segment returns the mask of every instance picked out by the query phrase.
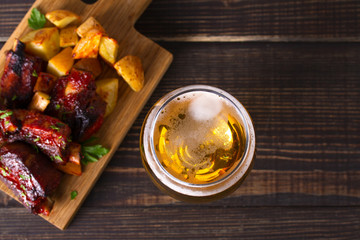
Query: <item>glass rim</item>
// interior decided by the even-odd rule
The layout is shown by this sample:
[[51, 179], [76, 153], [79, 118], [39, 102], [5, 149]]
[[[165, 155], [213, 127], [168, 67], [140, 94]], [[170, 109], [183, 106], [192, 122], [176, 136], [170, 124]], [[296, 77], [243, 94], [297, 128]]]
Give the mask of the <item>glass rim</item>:
[[[165, 173], [167, 177], [181, 185], [193, 188], [198, 188], [211, 187], [220, 184], [224, 182], [234, 174], [239, 169], [248, 153], [249, 149], [249, 128], [243, 112], [244, 110], [248, 116], [248, 114], [245, 108], [237, 99], [227, 92], [219, 88], [211, 86], [205, 85], [189, 85], [174, 90], [166, 94], [158, 100], [154, 106], [158, 107], [150, 110], [150, 112], [156, 111], [156, 112], [151, 119], [146, 119], [146, 123], [151, 122], [150, 129], [150, 143], [151, 155], [155, 161], [158, 167]], [[190, 183], [179, 179], [166, 170], [164, 166], [161, 163], [156, 153], [154, 142], [154, 133], [157, 120], [162, 110], [172, 101], [178, 97], [184, 94], [192, 92], [207, 92], [218, 96], [223, 98], [227, 102], [235, 109], [238, 115], [241, 119], [241, 123], [245, 131], [245, 148], [240, 160], [236, 164], [236, 166], [231, 166], [232, 170], [223, 177], [217, 180], [207, 183]]]

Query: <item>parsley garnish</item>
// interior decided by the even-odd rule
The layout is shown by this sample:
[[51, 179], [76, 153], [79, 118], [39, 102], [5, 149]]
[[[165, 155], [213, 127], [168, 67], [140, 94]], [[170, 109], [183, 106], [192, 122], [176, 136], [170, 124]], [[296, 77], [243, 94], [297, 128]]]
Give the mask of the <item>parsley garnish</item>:
[[21, 174], [19, 174], [20, 178], [23, 178], [21, 179], [25, 180], [29, 179], [29, 177]]
[[62, 162], [63, 161], [61, 157], [58, 155], [57, 155], [53, 158], [55, 159]]
[[102, 156], [106, 155], [109, 151], [109, 149], [105, 148], [101, 145], [97, 144], [99, 145], [87, 146], [82, 145], [81, 152], [83, 156], [82, 160], [81, 161], [84, 165], [88, 164], [90, 162], [97, 162]]
[[53, 125], [51, 125], [50, 128], [51, 128], [58, 131], [60, 130], [59, 127], [57, 127]]
[[78, 194], [79, 193], [75, 190], [71, 192], [71, 198], [72, 200], [75, 199]]
[[55, 107], [56, 110], [60, 109], [60, 105], [58, 104], [56, 104]]
[[34, 77], [38, 77], [38, 75], [35, 69], [34, 70], [32, 73], [33, 78]]
[[12, 97], [12, 101], [16, 100], [17, 99], [17, 95], [15, 95]]
[[1, 168], [2, 175], [5, 177], [7, 176], [7, 174], [5, 170], [6, 169]]
[[32, 141], [37, 142], [40, 140], [40, 137], [38, 137]]
[[40, 11], [35, 8], [33, 8], [31, 12], [30, 18], [28, 19], [28, 23], [29, 27], [35, 30], [42, 28], [43, 28], [46, 22], [45, 14], [44, 16]]
[[0, 116], [0, 119], [3, 119], [12, 115], [14, 113], [12, 111], [8, 111], [4, 113]]

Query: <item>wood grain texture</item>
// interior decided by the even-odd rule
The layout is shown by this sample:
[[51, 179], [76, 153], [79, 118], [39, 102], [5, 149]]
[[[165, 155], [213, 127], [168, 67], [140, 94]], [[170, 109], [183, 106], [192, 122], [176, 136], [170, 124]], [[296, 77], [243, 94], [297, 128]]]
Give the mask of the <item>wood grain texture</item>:
[[[149, 37], [156, 40], [187, 41], [262, 41], [266, 40], [277, 41], [360, 41], [360, 3], [356, 0], [331, 0], [327, 1], [313, 0], [296, 1], [292, 0], [276, 0], [272, 1], [262, 0], [244, 0], [240, 1], [228, 0], [203, 0], [199, 1], [185, 0], [156, 0], [150, 6], [146, 13], [142, 17], [136, 26], [139, 31]], [[0, 37], [5, 38], [9, 36], [22, 18], [33, 1], [29, 0], [16, 0], [12, 1], [6, 0], [1, 0], [0, 9]]]
[[[49, 217], [40, 215], [59, 228], [64, 229], [69, 223], [77, 211], [111, 158], [117, 149], [120, 143], [124, 137], [160, 80], [162, 76], [167, 69], [172, 60], [172, 55], [168, 52], [150, 40], [138, 33], [133, 27], [135, 21], [149, 4], [151, 0], [133, 1], [112, 1], [104, 0], [90, 6], [83, 3], [75, 3], [72, 1], [58, 1], [52, 2], [39, 0], [30, 8], [37, 8], [43, 12], [47, 12], [57, 9], [66, 9], [74, 12], [80, 15], [84, 20], [90, 16], [95, 17], [102, 25], [106, 29], [108, 34], [119, 42], [119, 50], [118, 57], [120, 58], [126, 55], [132, 55], [139, 56], [145, 71], [145, 78], [146, 80], [144, 88], [138, 93], [133, 92], [123, 81], [120, 81], [118, 102], [112, 114], [107, 117], [104, 122], [102, 127], [97, 134], [98, 142], [110, 149], [109, 153], [96, 163], [87, 165], [83, 167], [83, 173], [81, 177], [65, 175], [53, 196], [55, 203]], [[0, 53], [0, 76], [4, 70], [5, 58], [5, 52], [10, 49], [15, 39], [21, 37], [25, 33], [30, 31], [27, 21], [29, 17], [31, 9], [30, 9], [24, 17], [3, 47]], [[106, 66], [99, 78], [117, 77], [116, 70]], [[12, 192], [2, 183], [0, 183], [0, 189], [13, 197]], [[75, 200], [69, 199], [70, 193], [75, 190], [79, 193]]]
[[[359, 41], [360, 34], [359, 30], [360, 24], [359, 18], [360, 10], [360, 1], [353, 0], [349, 1], [337, 0], [322, 1], [314, 0], [295, 1], [291, 0], [208, 0], [194, 1], [188, 0], [170, 1], [163, 0], [155, 1], [138, 23], [137, 28], [145, 34], [153, 39], [176, 41], [289, 41]], [[162, 29], [169, 29], [164, 35]]]
[[[112, 208], [82, 208], [71, 226], [64, 232], [54, 229], [41, 219], [24, 213], [21, 209], [0, 209], [0, 228], [5, 230], [0, 232], [1, 239], [49, 239], [99, 239], [99, 235], [103, 239], [228, 239], [356, 239], [360, 238], [359, 221], [360, 208], [335, 207], [331, 208], [299, 208], [289, 207], [285, 208], [279, 207], [246, 208], [242, 207], [214, 207], [209, 209], [198, 206], [187, 206], [174, 208], [170, 207], [136, 208], [125, 208], [120, 211], [116, 211]], [[22, 218], [24, 223], [20, 224], [12, 219]], [[98, 226], [107, 226], [102, 229]]]
[[[360, 239], [360, 149], [360, 85], [359, 2], [354, 0], [307, 0], [303, 1], [283, 0], [268, 1], [262, 0], [172, 0], [154, 0], [136, 24], [136, 28], [147, 36], [157, 40], [159, 44], [174, 54], [174, 61], [136, 120], [66, 232], [59, 231], [42, 219], [29, 214], [14, 200], [0, 192], [0, 226], [0, 239], [198, 239], [204, 238], [215, 239]], [[215, 202], [199, 205], [193, 205], [176, 201], [159, 191], [152, 183], [142, 167], [138, 146], [141, 124], [152, 104], [167, 92], [189, 84], [209, 84], [224, 89], [240, 100], [250, 112], [255, 124], [257, 139], [257, 155], [253, 171], [238, 190], [227, 198]], [[6, 1], [12, 9], [13, 19], [21, 19], [26, 10], [21, 10], [21, 4], [32, 4], [30, 0]], [[17, 23], [6, 22], [0, 36], [7, 36], [8, 25], [15, 27]], [[260, 42], [242, 42], [255, 40]]]

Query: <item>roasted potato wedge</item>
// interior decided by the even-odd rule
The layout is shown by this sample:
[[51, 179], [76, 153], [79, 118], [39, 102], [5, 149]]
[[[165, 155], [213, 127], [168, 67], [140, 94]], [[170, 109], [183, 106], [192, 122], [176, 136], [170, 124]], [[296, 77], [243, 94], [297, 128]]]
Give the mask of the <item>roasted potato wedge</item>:
[[71, 145], [69, 147], [69, 153], [70, 153], [69, 157], [69, 161], [64, 165], [56, 164], [57, 169], [68, 174], [79, 176], [82, 175], [81, 160], [81, 154], [80, 156], [81, 149], [81, 145], [76, 143], [71, 143]]
[[50, 97], [48, 94], [41, 92], [36, 92], [33, 97], [31, 103], [29, 104], [28, 109], [32, 110], [36, 110], [42, 112], [44, 111], [50, 102]]
[[107, 36], [103, 36], [101, 39], [99, 49], [99, 53], [103, 60], [112, 66], [115, 62], [117, 57], [119, 46], [116, 40]]
[[96, 32], [89, 32], [85, 37], [80, 39], [78, 43], [75, 46], [72, 53], [72, 57], [75, 59], [86, 58], [97, 58], [99, 50], [100, 41], [101, 39], [102, 33]]
[[33, 90], [35, 92], [39, 91], [48, 94], [50, 94], [56, 82], [57, 78], [51, 74], [49, 73], [41, 72], [38, 76], [36, 83]]
[[114, 67], [119, 75], [123, 77], [123, 78], [134, 91], [137, 92], [139, 91], [143, 88], [144, 84], [144, 72], [140, 57], [129, 55], [124, 57], [114, 64]]
[[45, 16], [46, 18], [57, 27], [59, 28], [63, 28], [76, 21], [80, 20], [80, 17], [76, 14], [70, 11], [66, 10], [57, 10], [49, 12]]
[[72, 47], [76, 45], [78, 42], [78, 36], [76, 32], [76, 28], [75, 26], [71, 26], [71, 27], [64, 28], [60, 30], [60, 47], [64, 48], [68, 47]]
[[71, 69], [74, 63], [74, 59], [72, 57], [72, 48], [69, 47], [64, 49], [59, 53], [48, 61], [47, 72], [48, 72], [58, 77], [63, 76], [68, 74], [68, 73]]
[[105, 117], [109, 115], [114, 109], [117, 103], [118, 95], [119, 80], [116, 78], [110, 78], [106, 79], [103, 79], [96, 81], [96, 91], [97, 93], [107, 104], [105, 113]]
[[102, 70], [101, 64], [97, 58], [84, 58], [75, 63], [74, 68], [85, 71], [92, 72], [95, 78], [99, 76], [101, 74]]
[[44, 28], [30, 32], [19, 40], [26, 44], [25, 50], [33, 55], [38, 56], [47, 61], [57, 54], [60, 50], [59, 39], [59, 30], [55, 27], [50, 28]]
[[82, 38], [84, 38], [87, 34], [91, 32], [96, 33], [101, 33], [102, 35], [106, 35], [106, 33], [104, 29], [98, 21], [93, 17], [89, 17], [88, 19], [77, 28], [77, 34]]

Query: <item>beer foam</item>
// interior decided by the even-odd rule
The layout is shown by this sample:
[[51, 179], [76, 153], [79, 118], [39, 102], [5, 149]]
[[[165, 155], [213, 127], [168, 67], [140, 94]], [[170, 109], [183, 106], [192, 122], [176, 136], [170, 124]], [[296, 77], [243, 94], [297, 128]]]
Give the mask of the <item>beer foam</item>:
[[204, 94], [200, 94], [190, 103], [188, 111], [190, 115], [194, 120], [199, 121], [207, 121], [215, 117], [222, 109], [222, 102], [217, 95], [211, 94], [206, 94], [202, 93]]

